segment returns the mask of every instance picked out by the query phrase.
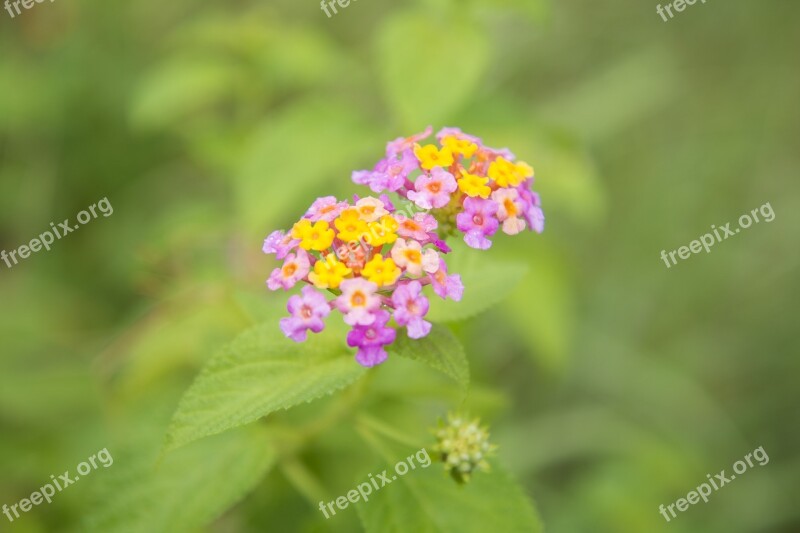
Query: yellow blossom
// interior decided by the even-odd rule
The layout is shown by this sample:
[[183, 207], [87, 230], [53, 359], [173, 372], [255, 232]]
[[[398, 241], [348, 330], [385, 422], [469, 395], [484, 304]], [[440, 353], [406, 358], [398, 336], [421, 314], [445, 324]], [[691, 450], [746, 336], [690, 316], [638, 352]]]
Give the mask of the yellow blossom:
[[478, 147], [474, 142], [464, 139], [459, 139], [453, 136], [447, 136], [442, 141], [443, 146], [451, 151], [452, 153], [462, 155], [466, 158], [469, 158], [473, 156]]
[[344, 210], [334, 222], [334, 224], [338, 231], [338, 238], [342, 240], [351, 242], [358, 241], [366, 231], [367, 225], [360, 217], [359, 211], [354, 208], [349, 208]]
[[373, 259], [368, 262], [361, 271], [361, 275], [380, 287], [391, 285], [399, 278], [402, 273], [401, 269], [397, 267], [393, 259], [389, 258], [384, 259], [381, 255], [376, 255]]
[[322, 289], [333, 288], [337, 288], [346, 276], [352, 273], [352, 270], [343, 263], [337, 260], [334, 254], [330, 253], [326, 257], [324, 261], [320, 260], [315, 263], [313, 272], [308, 275], [310, 281], [318, 288]]
[[435, 167], [449, 167], [454, 161], [452, 152], [447, 148], [438, 149], [435, 145], [430, 144], [423, 147], [417, 144], [414, 148], [414, 154], [420, 162], [421, 167], [427, 170], [430, 170]]
[[462, 171], [462, 177], [458, 181], [458, 187], [463, 193], [471, 197], [479, 197], [484, 199], [488, 198], [491, 193], [491, 188], [487, 184], [490, 179], [476, 175], [470, 174], [466, 171]]
[[326, 221], [322, 220], [313, 223], [307, 219], [302, 219], [294, 225], [291, 232], [291, 236], [295, 239], [301, 239], [300, 247], [306, 250], [312, 250], [321, 251], [326, 249], [331, 246], [334, 236], [334, 232]]

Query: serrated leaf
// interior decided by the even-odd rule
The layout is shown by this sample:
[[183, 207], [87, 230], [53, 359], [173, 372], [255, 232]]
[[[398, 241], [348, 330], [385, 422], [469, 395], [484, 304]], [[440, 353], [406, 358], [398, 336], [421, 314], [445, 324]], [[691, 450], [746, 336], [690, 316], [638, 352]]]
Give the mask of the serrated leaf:
[[311, 334], [305, 343], [296, 343], [284, 337], [278, 327], [278, 322], [273, 320], [247, 330], [213, 357], [183, 397], [174, 416], [166, 440], [165, 449], [171, 450], [194, 440], [246, 424], [281, 409], [285, 409], [323, 397], [347, 386], [363, 374], [364, 368], [356, 363], [343, 341], [344, 336], [329, 330], [317, 335]]
[[396, 342], [387, 347], [388, 353], [422, 362], [444, 373], [454, 379], [465, 389], [469, 386], [469, 365], [463, 347], [456, 337], [446, 326], [434, 325], [429, 335], [421, 339], [411, 339], [403, 332], [398, 334]]
[[466, 20], [456, 17], [445, 18], [445, 13], [437, 14], [443, 20], [438, 20], [433, 11], [419, 10], [388, 18], [378, 32], [379, 70], [384, 92], [403, 126], [411, 131], [421, 130], [426, 124], [439, 122], [461, 107], [472, 94], [486, 67], [489, 56], [486, 35]]
[[[358, 514], [366, 533], [455, 533], [496, 531], [506, 533], [538, 533], [542, 531], [542, 525], [535, 509], [521, 487], [498, 465], [493, 463], [491, 471], [476, 473], [467, 485], [460, 485], [447, 475], [439, 462], [432, 462], [425, 468], [418, 467], [401, 476], [372, 494], [367, 502], [359, 502], [356, 506]], [[409, 451], [380, 445], [381, 453], [390, 464], [405, 460]], [[393, 474], [389, 468], [389, 478]]]
[[431, 321], [446, 322], [462, 320], [475, 316], [503, 300], [524, 276], [528, 269], [527, 265], [493, 258], [489, 252], [473, 250], [459, 242], [451, 244], [454, 251], [446, 256], [449, 274], [460, 274], [464, 285], [464, 293], [461, 301], [443, 300], [434, 295], [430, 299], [431, 304], [428, 317]]
[[[195, 443], [167, 456], [163, 462], [156, 465], [152, 457], [117, 457], [107, 473], [108, 479], [102, 482], [102, 498], [85, 521], [83, 531], [109, 533], [150, 533], [156, 531], [193, 531], [211, 522], [253, 489], [274, 464], [276, 456], [268, 441], [265, 428], [249, 427]], [[95, 476], [106, 473], [98, 472]]]

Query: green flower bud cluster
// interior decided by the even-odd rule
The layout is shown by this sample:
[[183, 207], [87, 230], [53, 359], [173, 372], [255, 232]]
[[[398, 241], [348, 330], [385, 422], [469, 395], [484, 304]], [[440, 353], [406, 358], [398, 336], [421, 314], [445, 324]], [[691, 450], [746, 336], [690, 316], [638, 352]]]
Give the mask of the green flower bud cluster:
[[490, 466], [486, 459], [492, 455], [496, 449], [495, 445], [489, 443], [489, 437], [488, 428], [479, 426], [479, 419], [469, 421], [465, 417], [449, 414], [447, 423], [440, 421], [439, 427], [435, 432], [437, 443], [433, 448], [445, 465], [445, 470], [459, 483], [468, 483], [472, 474], [477, 470], [489, 471]]

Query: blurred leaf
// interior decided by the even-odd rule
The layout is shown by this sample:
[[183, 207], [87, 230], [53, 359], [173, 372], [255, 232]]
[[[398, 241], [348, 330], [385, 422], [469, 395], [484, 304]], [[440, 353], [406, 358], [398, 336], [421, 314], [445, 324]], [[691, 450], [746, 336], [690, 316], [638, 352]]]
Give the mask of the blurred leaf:
[[[476, 473], [467, 485], [460, 485], [445, 473], [441, 463], [435, 462], [426, 467], [409, 470], [405, 475], [393, 477], [389, 468], [391, 484], [370, 495], [368, 501], [359, 503], [356, 507], [366, 533], [451, 533], [498, 531], [505, 533], [537, 533], [543, 530], [536, 511], [523, 491], [508, 473], [496, 464], [492, 464], [492, 471]], [[410, 454], [399, 446], [382, 441], [369, 431], [362, 433], [366, 439], [390, 465], [402, 460]]]
[[470, 22], [458, 16], [446, 18], [446, 14], [420, 10], [407, 12], [387, 19], [377, 33], [378, 38], [377, 45], [380, 77], [386, 97], [397, 114], [402, 127], [409, 131], [421, 131], [426, 125], [439, 122], [464, 104], [472, 95], [487, 65], [489, 56], [489, 46], [484, 33]]
[[469, 365], [463, 347], [447, 326], [434, 325], [429, 335], [421, 339], [410, 339], [405, 332], [399, 333], [395, 342], [387, 348], [389, 353], [422, 362], [446, 374], [456, 380], [465, 390], [469, 385]]
[[659, 45], [630, 52], [613, 63], [599, 68], [573, 90], [561, 92], [542, 108], [545, 117], [568, 130], [579, 132], [590, 140], [603, 140], [619, 133], [636, 122], [658, 111], [680, 94], [682, 74], [670, 52]]
[[550, 248], [541, 245], [536, 248], [536, 255], [529, 264], [530, 270], [502, 308], [509, 323], [514, 326], [529, 348], [526, 353], [542, 366], [550, 370], [556, 370], [564, 367], [569, 352], [571, 335], [574, 327], [571, 304], [572, 296], [569, 288], [571, 279], [564, 265]]
[[276, 321], [270, 321], [246, 331], [213, 357], [183, 397], [174, 416], [167, 436], [165, 448], [171, 450], [197, 439], [249, 423], [280, 409], [284, 409], [328, 395], [350, 384], [363, 374], [364, 368], [354, 362], [349, 351], [335, 332], [328, 331], [317, 335], [311, 334], [305, 343], [296, 343], [286, 338], [281, 332]]
[[433, 321], [446, 322], [468, 319], [499, 303], [510, 294], [525, 274], [527, 267], [523, 264], [490, 257], [488, 253], [471, 249], [460, 241], [450, 244], [454, 251], [446, 257], [449, 275], [460, 274], [465, 288], [462, 301], [443, 300], [434, 294], [430, 299], [431, 303], [428, 318]]
[[155, 467], [150, 459], [118, 457], [107, 473], [111, 478], [104, 490], [103, 499], [87, 518], [84, 531], [108, 533], [144, 533], [174, 531], [191, 531], [204, 526], [216, 518], [254, 488], [275, 463], [276, 455], [268, 441], [265, 429], [253, 426], [197, 442], [168, 456]]
[[234, 91], [235, 87], [241, 83], [241, 75], [237, 68], [228, 61], [208, 57], [201, 60], [196, 59], [174, 60], [170, 63], [162, 66], [144, 80], [135, 97], [132, 107], [131, 116], [134, 123], [147, 128], [161, 127], [177, 121], [220, 101]]
[[[253, 136], [243, 162], [236, 186], [239, 209], [246, 227], [259, 233], [269, 233], [278, 224], [286, 224], [289, 220], [299, 218], [316, 197], [331, 194], [330, 187], [314, 187], [339, 182], [348, 183], [354, 160], [358, 160], [360, 155], [375, 149], [375, 139], [372, 128], [365, 123], [357, 108], [334, 100], [304, 99], [266, 120]], [[274, 201], [275, 196], [280, 196], [280, 201]]]

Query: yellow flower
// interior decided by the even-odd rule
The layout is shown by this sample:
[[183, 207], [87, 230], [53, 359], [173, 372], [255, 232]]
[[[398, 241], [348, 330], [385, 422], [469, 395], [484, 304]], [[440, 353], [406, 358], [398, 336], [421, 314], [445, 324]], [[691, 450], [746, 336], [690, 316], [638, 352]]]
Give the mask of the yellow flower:
[[463, 193], [471, 197], [488, 198], [491, 193], [491, 188], [485, 184], [488, 184], [489, 179], [462, 171], [462, 177], [458, 181], [458, 187]]
[[534, 176], [534, 169], [529, 165], [526, 162], [520, 161], [515, 165], [516, 172], [523, 178], [526, 179]]
[[488, 170], [488, 174], [496, 183], [502, 187], [515, 186], [519, 185], [524, 179], [523, 175], [519, 173], [517, 166], [501, 156], [491, 163]]
[[442, 140], [442, 144], [453, 153], [462, 155], [466, 158], [470, 158], [474, 154], [478, 147], [477, 144], [465, 139], [459, 139], [453, 136], [447, 136]]
[[338, 238], [347, 242], [359, 241], [365, 235], [367, 228], [367, 223], [360, 219], [359, 211], [354, 208], [349, 208], [341, 212], [338, 218], [333, 221], [338, 231]]
[[306, 250], [314, 250], [321, 251], [326, 249], [331, 246], [334, 236], [334, 232], [326, 221], [322, 220], [316, 222], [312, 224], [310, 220], [306, 219], [302, 219], [294, 225], [291, 232], [291, 236], [295, 239], [301, 239], [300, 247]]
[[369, 245], [375, 247], [395, 242], [397, 238], [396, 232], [399, 226], [392, 216], [386, 215], [381, 218], [380, 222], [372, 222], [368, 223], [368, 230], [365, 239]]
[[414, 147], [414, 153], [423, 169], [430, 170], [435, 167], [447, 167], [453, 164], [454, 159], [451, 150], [445, 147], [440, 150], [434, 145], [430, 144], [422, 147], [417, 144]]
[[337, 288], [346, 276], [352, 273], [351, 269], [341, 262], [337, 260], [335, 254], [331, 253], [326, 256], [324, 261], [320, 260], [315, 263], [313, 272], [308, 275], [310, 281], [318, 288], [322, 289], [333, 288]]
[[379, 286], [387, 286], [392, 284], [399, 278], [402, 273], [401, 269], [398, 268], [393, 259], [389, 258], [384, 259], [381, 255], [376, 255], [373, 259], [368, 262], [361, 271], [361, 275]]

